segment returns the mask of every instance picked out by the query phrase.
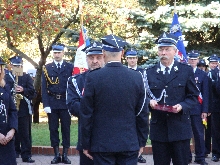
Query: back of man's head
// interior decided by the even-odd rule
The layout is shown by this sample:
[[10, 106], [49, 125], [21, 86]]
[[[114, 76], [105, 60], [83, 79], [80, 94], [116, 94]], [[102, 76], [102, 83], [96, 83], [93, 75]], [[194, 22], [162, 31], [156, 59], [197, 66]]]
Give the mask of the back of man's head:
[[124, 53], [124, 48], [123, 50], [124, 46], [128, 43], [122, 39], [121, 38], [111, 34], [112, 35], [108, 35], [102, 38], [102, 45], [103, 53], [105, 60], [105, 62], [114, 61], [121, 61], [121, 58]]

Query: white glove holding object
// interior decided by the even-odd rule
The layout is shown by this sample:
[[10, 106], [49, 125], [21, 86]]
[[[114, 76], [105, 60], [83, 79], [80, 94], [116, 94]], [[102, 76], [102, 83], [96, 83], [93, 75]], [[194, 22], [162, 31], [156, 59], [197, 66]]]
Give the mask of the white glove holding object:
[[51, 108], [49, 107], [45, 107], [44, 110], [46, 113], [51, 113]]

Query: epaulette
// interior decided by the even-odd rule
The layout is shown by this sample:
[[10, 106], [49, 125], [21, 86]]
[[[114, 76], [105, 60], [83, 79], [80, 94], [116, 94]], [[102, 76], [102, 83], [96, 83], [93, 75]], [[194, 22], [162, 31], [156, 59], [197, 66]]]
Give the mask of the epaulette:
[[89, 74], [90, 73], [97, 70], [101, 69], [101, 66], [100, 68], [92, 69], [94, 70], [89, 70]]

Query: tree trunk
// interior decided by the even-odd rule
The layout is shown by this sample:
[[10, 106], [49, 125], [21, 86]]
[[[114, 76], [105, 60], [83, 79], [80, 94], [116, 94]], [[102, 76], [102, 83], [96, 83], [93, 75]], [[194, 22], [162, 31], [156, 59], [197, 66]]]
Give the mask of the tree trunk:
[[39, 107], [41, 100], [41, 92], [38, 92], [36, 98], [34, 100], [33, 109], [34, 113], [33, 116], [33, 122], [35, 123], [39, 123]]
[[41, 79], [42, 67], [46, 62], [46, 57], [48, 57], [44, 54], [45, 55], [42, 55], [38, 66], [35, 79], [34, 84], [35, 89], [37, 93], [37, 95], [35, 99], [33, 101], [33, 108], [34, 112], [33, 121], [35, 123], [39, 123], [39, 106], [42, 98], [41, 97]]

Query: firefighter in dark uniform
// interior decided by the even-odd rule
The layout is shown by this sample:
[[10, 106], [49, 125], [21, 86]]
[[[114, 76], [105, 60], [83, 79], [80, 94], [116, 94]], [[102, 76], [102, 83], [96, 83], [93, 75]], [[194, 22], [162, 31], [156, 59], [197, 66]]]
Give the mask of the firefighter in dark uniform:
[[[215, 55], [211, 55], [208, 60], [209, 60], [209, 65], [211, 70], [210, 70], [208, 74], [209, 76], [212, 80], [212, 92], [211, 111], [211, 121], [212, 131], [211, 129], [212, 135], [212, 161], [217, 162], [219, 161], [220, 155], [220, 132], [219, 134], [220, 126], [220, 119], [219, 121], [220, 115], [220, 109], [219, 102], [220, 98], [219, 77], [218, 58], [218, 56], [214, 54]], [[217, 86], [217, 90], [216, 88]]]
[[208, 154], [210, 154], [211, 150], [211, 116], [210, 109], [212, 105], [211, 106], [212, 96], [212, 87], [211, 89], [212, 80], [209, 76], [209, 73], [208, 66], [205, 61], [204, 59], [200, 59], [198, 65], [197, 63], [197, 67], [205, 72], [208, 76], [209, 82], [208, 86], [209, 92], [209, 98], [208, 96], [209, 100], [208, 111], [209, 112], [206, 120], [207, 125], [205, 131], [205, 152], [207, 158]]
[[67, 105], [69, 110], [71, 114], [77, 117], [78, 117], [78, 139], [77, 150], [79, 151], [80, 159], [80, 165], [92, 165], [94, 164], [92, 159], [88, 158], [84, 153], [83, 155], [83, 150], [81, 142], [81, 123], [80, 112], [81, 114], [80, 105], [80, 101], [84, 91], [86, 75], [87, 75], [89, 71], [99, 68], [104, 66], [104, 60], [102, 52], [102, 47], [101, 43], [97, 42], [95, 42], [83, 49], [85, 52], [87, 56], [86, 57], [87, 63], [89, 70], [81, 74], [76, 75], [69, 78], [68, 82], [67, 93]]
[[[54, 61], [50, 63], [43, 67], [42, 76], [42, 99], [44, 110], [47, 113], [48, 117], [51, 145], [54, 149], [55, 156], [51, 163], [52, 164], [56, 164], [62, 162], [65, 164], [71, 164], [71, 161], [67, 158], [68, 150], [70, 146], [70, 133], [71, 117], [68, 111], [66, 104], [66, 98], [67, 80], [71, 75], [72, 77], [73, 65], [63, 60], [64, 50], [65, 45], [61, 44], [57, 44], [52, 46]], [[62, 161], [59, 151], [59, 146], [60, 142], [58, 129], [59, 127], [59, 119], [61, 124], [62, 140], [63, 150], [62, 157]]]
[[158, 44], [158, 54], [160, 62], [152, 67], [148, 68], [146, 71], [147, 76], [146, 87], [147, 92], [151, 98], [150, 103], [151, 118], [150, 123], [150, 137], [152, 145], [154, 165], [170, 165], [172, 160], [173, 165], [187, 165], [189, 156], [190, 140], [192, 137], [192, 129], [190, 119], [190, 109], [198, 103], [199, 90], [196, 86], [194, 75], [192, 67], [174, 60], [174, 57], [177, 53], [177, 49], [176, 45], [179, 38], [165, 32], [157, 39], [156, 43]]
[[148, 137], [148, 109], [144, 107], [146, 99], [146, 94], [144, 89], [144, 85], [142, 77], [140, 73], [126, 67], [121, 64], [121, 59], [124, 53], [123, 47], [127, 43], [118, 37], [113, 35], [109, 35], [102, 38], [104, 60], [106, 64], [103, 68], [94, 70], [87, 74], [84, 93], [83, 97], [81, 99], [82, 140], [83, 152], [88, 157], [94, 159], [94, 165], [109, 165], [116, 164], [121, 165], [125, 164], [129, 165], [133, 165], [137, 164], [138, 156], [139, 152], [142, 152]]
[[129, 49], [127, 49], [125, 53], [126, 59], [128, 66], [128, 68], [138, 71], [141, 71], [139, 72], [143, 73], [143, 69], [137, 66], [138, 57], [137, 55], [137, 51], [131, 48]]
[[[197, 69], [197, 64], [199, 61], [198, 56], [199, 58], [199, 54], [197, 51], [193, 51], [188, 53], [188, 62], [192, 67], [194, 72], [196, 84], [199, 90], [200, 90], [200, 94], [198, 98], [199, 101], [196, 106], [194, 106], [190, 112], [191, 123], [195, 142], [195, 162], [198, 164], [204, 165], [208, 165], [208, 164], [205, 160], [205, 146], [204, 133], [204, 129], [203, 120], [207, 121], [206, 120], [208, 112], [209, 94], [209, 87], [208, 89], [209, 83], [209, 79], [206, 73], [202, 70], [198, 68]], [[190, 163], [192, 159], [192, 155], [190, 150], [190, 162], [189, 160]]]
[[[10, 85], [11, 92], [12, 96], [14, 99], [16, 107], [18, 111], [18, 132], [15, 137], [15, 143], [16, 157], [18, 158], [20, 153], [23, 162], [34, 163], [35, 161], [31, 159], [32, 155], [31, 154], [32, 143], [31, 142], [31, 118], [33, 113], [32, 110], [32, 105], [31, 101], [36, 95], [36, 93], [33, 84], [33, 80], [30, 76], [29, 74], [23, 73], [24, 74], [20, 76], [16, 75], [18, 76], [13, 75], [11, 71], [7, 71], [9, 72], [6, 72], [5, 77], [6, 83]], [[22, 68], [22, 58], [19, 56], [15, 56], [9, 59], [10, 63], [10, 67], [15, 70], [17, 69], [15, 68]]]
[[[138, 57], [137, 55], [137, 51], [131, 48], [129, 49], [127, 49], [125, 54], [127, 63], [128, 64], [128, 68], [141, 72], [142, 76], [143, 74], [143, 69], [137, 66]], [[146, 161], [141, 154], [138, 158], [138, 162], [141, 163], [146, 163]]]
[[0, 164], [3, 165], [16, 165], [16, 156], [14, 144], [14, 135], [17, 130], [18, 125], [17, 112], [17, 111], [12, 98], [11, 95], [9, 85], [5, 84], [4, 77], [4, 67], [5, 63], [3, 62], [1, 58], [0, 59], [0, 94], [1, 92], [0, 99]]

